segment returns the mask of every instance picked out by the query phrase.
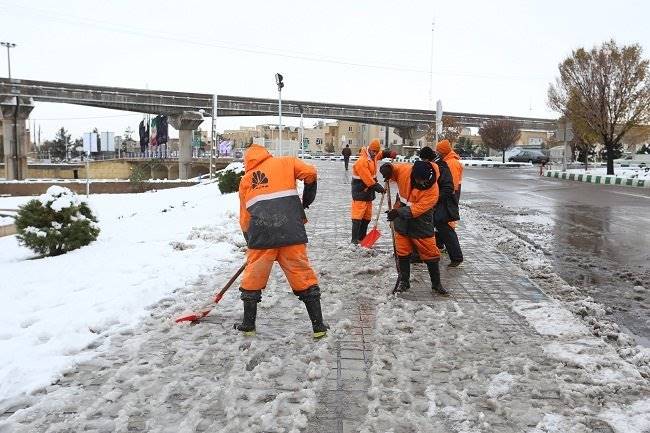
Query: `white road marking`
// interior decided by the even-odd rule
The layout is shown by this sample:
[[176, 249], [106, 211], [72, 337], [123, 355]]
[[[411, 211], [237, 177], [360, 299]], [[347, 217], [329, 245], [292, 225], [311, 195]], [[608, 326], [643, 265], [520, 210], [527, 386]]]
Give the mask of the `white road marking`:
[[623, 192], [617, 191], [610, 191], [611, 193], [616, 194], [622, 195], [635, 197], [647, 199], [650, 199], [650, 196], [643, 195], [630, 193]]

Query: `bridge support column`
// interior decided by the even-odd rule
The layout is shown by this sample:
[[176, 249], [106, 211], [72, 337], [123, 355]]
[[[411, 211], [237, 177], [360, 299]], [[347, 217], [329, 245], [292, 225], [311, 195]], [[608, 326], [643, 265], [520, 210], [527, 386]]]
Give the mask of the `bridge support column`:
[[192, 133], [203, 121], [203, 116], [201, 113], [192, 111], [184, 111], [182, 113], [170, 116], [170, 124], [179, 131], [179, 179], [188, 179], [190, 174], [190, 167], [192, 156]]
[[6, 97], [0, 103], [0, 110], [2, 114], [4, 159], [5, 169], [5, 178], [8, 180], [22, 180], [26, 178], [27, 174], [27, 155], [30, 150], [30, 142], [26, 132], [26, 127], [25, 122], [34, 107], [33, 101], [29, 98], [15, 97]]
[[407, 146], [416, 147], [417, 140], [425, 135], [428, 129], [423, 125], [418, 125], [414, 126], [395, 127], [394, 132], [402, 138], [402, 146], [401, 153], [404, 154], [404, 146], [409, 145]]

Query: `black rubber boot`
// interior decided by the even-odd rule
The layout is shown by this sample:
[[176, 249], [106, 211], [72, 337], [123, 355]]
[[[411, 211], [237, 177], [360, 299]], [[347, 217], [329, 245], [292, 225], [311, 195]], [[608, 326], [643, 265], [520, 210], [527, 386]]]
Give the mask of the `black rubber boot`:
[[353, 219], [352, 222], [352, 231], [351, 240], [352, 244], [358, 244], [359, 240], [360, 229], [362, 221], [363, 220], [357, 220]]
[[242, 323], [234, 324], [234, 330], [242, 331], [245, 336], [255, 336], [255, 325], [257, 309], [257, 303], [261, 301], [261, 295], [259, 291], [249, 291], [240, 289], [241, 293], [241, 298], [243, 302], [244, 310], [243, 319]]
[[400, 275], [399, 282], [398, 286], [395, 288], [394, 292], [407, 292], [410, 288], [410, 255], [405, 257], [399, 257], [399, 271]]
[[313, 336], [314, 339], [319, 339], [327, 335], [327, 330], [329, 327], [324, 323], [322, 315], [320, 300], [320, 288], [317, 286], [312, 286], [303, 292], [299, 292], [298, 295], [299, 299], [303, 301], [306, 307], [310, 320], [312, 324]]
[[361, 220], [361, 222], [359, 230], [359, 241], [363, 240], [365, 237], [367, 233], [368, 225], [369, 227], [370, 220]]
[[431, 280], [432, 286], [432, 290], [441, 294], [446, 295], [450, 292], [442, 286], [440, 278], [440, 274], [438, 261], [428, 261], [427, 266]]

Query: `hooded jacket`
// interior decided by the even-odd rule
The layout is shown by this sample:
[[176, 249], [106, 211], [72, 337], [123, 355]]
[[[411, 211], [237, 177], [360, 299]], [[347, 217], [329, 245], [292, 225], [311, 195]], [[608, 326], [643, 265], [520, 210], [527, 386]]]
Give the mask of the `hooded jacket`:
[[442, 157], [442, 158], [449, 168], [453, 180], [454, 188], [457, 197], [459, 199], [462, 180], [463, 168], [458, 155], [453, 150], [451, 143], [446, 139], [436, 143], [436, 150]]
[[359, 154], [359, 159], [353, 164], [351, 186], [352, 199], [356, 201], [373, 201], [375, 198], [375, 191], [371, 187], [377, 183], [376, 179], [377, 169], [377, 161], [387, 157], [391, 157], [390, 152], [381, 150], [377, 152], [374, 158], [370, 157], [368, 147], [362, 147]]
[[454, 191], [458, 194], [460, 191], [460, 186], [462, 182], [463, 168], [462, 164], [460, 162], [460, 157], [456, 152], [452, 150], [447, 154], [443, 156], [443, 159], [449, 168], [452, 178], [454, 187]]
[[400, 217], [394, 220], [394, 227], [397, 232], [408, 237], [417, 239], [422, 238], [426, 238], [434, 236], [434, 209], [439, 197], [439, 188], [437, 182], [440, 172], [438, 167], [435, 163], [431, 163], [435, 173], [436, 180], [430, 188], [423, 190], [412, 187], [412, 175], [413, 164], [396, 163], [391, 166], [393, 166], [393, 173], [391, 177], [391, 181], [397, 184], [399, 200], [395, 206], [399, 211]]
[[316, 183], [317, 173], [315, 168], [294, 157], [273, 157], [263, 146], [253, 145], [246, 152], [244, 157], [245, 173], [241, 180], [239, 188], [240, 208], [240, 226], [246, 237], [249, 249], [266, 249], [307, 243], [307, 237], [304, 225], [306, 221], [304, 210], [296, 186], [296, 179], [303, 180], [306, 185]]
[[440, 174], [437, 181], [439, 189], [439, 198], [434, 210], [434, 220], [435, 224], [447, 223], [452, 221], [456, 221], [460, 219], [459, 213], [458, 200], [454, 192], [454, 188], [452, 176], [448, 166], [444, 160], [438, 160], [435, 162], [438, 166]]

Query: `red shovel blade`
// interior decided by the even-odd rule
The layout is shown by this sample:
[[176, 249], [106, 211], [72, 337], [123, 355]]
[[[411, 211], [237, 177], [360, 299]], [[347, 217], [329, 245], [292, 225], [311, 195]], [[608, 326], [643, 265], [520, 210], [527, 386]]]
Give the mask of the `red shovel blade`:
[[201, 319], [207, 315], [213, 309], [210, 309], [212, 308], [200, 311], [186, 314], [187, 315], [180, 316], [175, 319], [176, 324], [177, 323], [188, 322], [195, 322]]
[[368, 233], [367, 234], [359, 244], [361, 246], [367, 248], [371, 248], [379, 238], [380, 238], [381, 234], [377, 228], [375, 227]]

